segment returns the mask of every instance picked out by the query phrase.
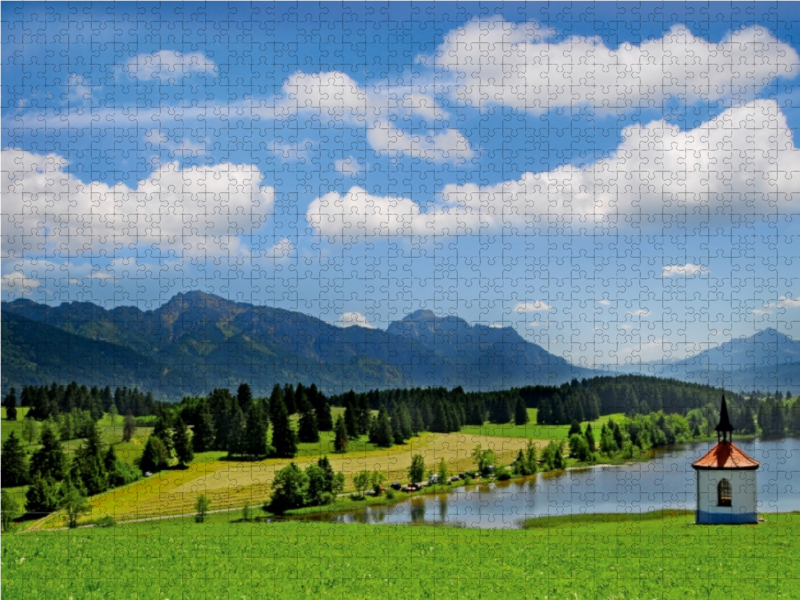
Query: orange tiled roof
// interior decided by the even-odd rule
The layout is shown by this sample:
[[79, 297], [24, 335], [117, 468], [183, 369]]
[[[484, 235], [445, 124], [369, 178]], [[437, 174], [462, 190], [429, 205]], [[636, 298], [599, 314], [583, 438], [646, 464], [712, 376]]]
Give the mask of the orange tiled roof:
[[700, 459], [691, 464], [694, 469], [757, 469], [761, 464], [749, 456], [730, 441], [724, 441], [719, 443]]

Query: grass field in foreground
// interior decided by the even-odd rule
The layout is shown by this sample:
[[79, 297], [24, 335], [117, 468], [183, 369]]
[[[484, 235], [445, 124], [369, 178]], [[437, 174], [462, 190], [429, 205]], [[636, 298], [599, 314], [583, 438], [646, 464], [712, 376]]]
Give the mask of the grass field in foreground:
[[140, 599], [221, 598], [320, 599], [450, 598], [467, 599], [504, 598], [546, 599], [681, 599], [800, 598], [800, 514], [767, 514], [768, 523], [749, 526], [696, 526], [689, 515], [661, 515], [648, 519], [603, 522], [606, 516], [551, 522], [549, 527], [524, 530], [481, 530], [423, 526], [348, 525], [300, 523], [220, 523], [162, 522], [46, 533], [16, 534], [4, 537], [2, 547], [2, 584], [4, 598]]

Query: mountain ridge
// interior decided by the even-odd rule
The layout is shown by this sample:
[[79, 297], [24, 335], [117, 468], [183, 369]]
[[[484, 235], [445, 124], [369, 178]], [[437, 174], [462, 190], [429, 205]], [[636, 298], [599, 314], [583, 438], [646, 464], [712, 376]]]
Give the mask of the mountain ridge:
[[[158, 308], [144, 311], [132, 306], [119, 306], [109, 310], [88, 302], [63, 302], [58, 307], [22, 300], [1, 303], [3, 314], [13, 314], [29, 322], [17, 320], [10, 337], [3, 331], [3, 344], [19, 345], [31, 323], [38, 323], [37, 336], [58, 335], [55, 330], [71, 334], [70, 343], [80, 350], [74, 359], [85, 367], [99, 361], [98, 352], [106, 356], [121, 356], [124, 351], [90, 344], [100, 342], [128, 350], [150, 361], [145, 372], [123, 373], [118, 364], [105, 365], [128, 385], [138, 377], [173, 399], [188, 393], [205, 393], [212, 387], [237, 385], [242, 381], [250, 381], [257, 393], [266, 393], [274, 383], [293, 381], [316, 384], [326, 391], [337, 392], [349, 387], [374, 388], [440, 385], [470, 389], [495, 389], [539, 383], [554, 384], [594, 374], [591, 370], [575, 366], [523, 338], [514, 329], [472, 325], [456, 316], [438, 316], [427, 310], [415, 311], [383, 330], [360, 327], [338, 327], [310, 315], [278, 308], [233, 301], [200, 291], [178, 293]], [[54, 372], [53, 360], [27, 352], [25, 361], [4, 361], [3, 388], [29, 381], [39, 374]], [[61, 375], [56, 379], [71, 380], [69, 365], [57, 361]], [[77, 372], [87, 372], [76, 365]]]

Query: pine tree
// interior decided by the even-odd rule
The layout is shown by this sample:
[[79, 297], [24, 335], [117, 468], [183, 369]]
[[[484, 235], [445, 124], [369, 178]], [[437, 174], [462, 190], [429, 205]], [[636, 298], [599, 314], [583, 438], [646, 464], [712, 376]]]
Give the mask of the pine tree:
[[446, 433], [450, 431], [450, 426], [446, 411], [442, 401], [440, 400], [436, 400], [433, 411], [433, 420], [431, 426], [431, 431], [434, 432]]
[[179, 462], [179, 466], [184, 467], [190, 463], [194, 457], [193, 446], [189, 434], [189, 430], [182, 418], [179, 416], [175, 423], [173, 439], [174, 443], [176, 456]]
[[584, 435], [590, 452], [595, 452], [596, 444], [592, 428], [591, 423], [587, 423], [586, 429]]
[[580, 424], [577, 420], [573, 420], [570, 427], [568, 434], [568, 438], [575, 434], [581, 434]]
[[108, 489], [108, 474], [105, 468], [102, 443], [96, 424], [93, 423], [88, 432], [87, 439], [77, 450], [73, 459], [69, 477], [84, 489], [89, 496], [96, 495]]
[[2, 487], [14, 487], [25, 485], [28, 481], [28, 468], [26, 454], [16, 433], [12, 431], [8, 438], [2, 444], [2, 469], [0, 469], [0, 478]]
[[30, 465], [30, 477], [32, 481], [38, 475], [43, 478], [51, 478], [56, 481], [62, 481], [66, 474], [66, 458], [61, 443], [51, 427], [46, 424], [43, 427], [40, 439], [41, 447], [34, 452], [31, 458]]
[[334, 448], [336, 452], [346, 452], [349, 439], [347, 430], [344, 419], [341, 414], [337, 416], [334, 427]]
[[244, 415], [238, 404], [234, 404], [230, 421], [230, 428], [228, 434], [228, 452], [230, 456], [241, 456], [246, 454], [247, 448], [246, 430], [247, 428]]
[[250, 411], [247, 416], [246, 433], [246, 453], [252, 458], [262, 457], [274, 452], [274, 448], [269, 445], [267, 440], [268, 428], [268, 421], [264, 414], [262, 403], [257, 402], [252, 404]]
[[297, 452], [297, 445], [296, 434], [292, 428], [287, 410], [282, 397], [280, 395], [270, 400], [271, 416], [271, 420], [273, 428], [272, 440], [272, 444], [275, 449], [275, 456], [283, 458], [291, 458], [295, 456]]
[[195, 452], [205, 452], [215, 448], [215, 432], [213, 416], [209, 408], [208, 403], [204, 401], [201, 405], [198, 417], [198, 421], [194, 428], [192, 439], [193, 448]]
[[133, 437], [137, 429], [135, 420], [130, 410], [128, 410], [124, 419], [123, 426], [123, 442], [129, 442]]
[[524, 425], [529, 423], [529, 418], [526, 405], [523, 399], [520, 397], [517, 401], [515, 408], [515, 412], [514, 419], [516, 425]]
[[294, 388], [291, 384], [287, 383], [284, 387], [283, 391], [284, 401], [288, 415], [292, 415], [298, 412], [298, 407], [296, 403], [296, 397]]
[[344, 421], [347, 431], [348, 438], [353, 439], [357, 439], [360, 435], [357, 414], [357, 408], [351, 403], [345, 404]]
[[83, 495], [70, 479], [66, 479], [60, 504], [60, 508], [64, 509], [67, 515], [69, 528], [76, 528], [78, 523], [78, 519], [82, 513], [90, 512], [90, 507]]
[[171, 413], [167, 410], [162, 409], [159, 412], [152, 434], [153, 435], [161, 439], [171, 456], [174, 449], [173, 439], [172, 438], [173, 418]]
[[237, 390], [237, 402], [243, 414], [247, 414], [253, 401], [253, 398], [250, 386], [246, 383], [242, 383]]
[[[327, 398], [324, 395], [320, 394], [318, 398], [318, 402], [315, 408], [318, 427], [319, 431], [333, 431], [333, 422], [330, 405]], [[311, 389], [314, 389], [313, 384]]]
[[30, 486], [26, 492], [26, 511], [33, 514], [38, 515], [50, 513], [56, 510], [60, 507], [62, 495], [60, 485], [51, 477], [42, 477], [37, 473], [33, 478]]
[[169, 459], [169, 454], [162, 440], [158, 436], [151, 435], [148, 439], [145, 445], [142, 456], [140, 460], [140, 470], [144, 473], [155, 473], [168, 467]]
[[300, 414], [298, 436], [300, 442], [307, 443], [314, 443], [318, 442], [320, 438], [319, 433], [316, 412], [311, 404], [306, 398], [304, 393], [300, 393], [297, 398], [299, 405]]
[[386, 410], [382, 407], [379, 412], [376, 423], [376, 427], [374, 439], [375, 444], [381, 447], [389, 447], [393, 445], [394, 437], [390, 421]]
[[12, 387], [9, 393], [5, 398], [2, 405], [6, 408], [6, 419], [10, 421], [17, 421], [17, 403], [16, 390]]

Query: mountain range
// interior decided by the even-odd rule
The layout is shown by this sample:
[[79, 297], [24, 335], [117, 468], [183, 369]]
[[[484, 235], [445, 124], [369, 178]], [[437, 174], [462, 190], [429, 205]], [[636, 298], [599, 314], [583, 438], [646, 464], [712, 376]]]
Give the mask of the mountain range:
[[246, 380], [257, 394], [267, 393], [275, 383], [315, 383], [325, 392], [334, 393], [342, 390], [423, 386], [461, 386], [466, 390], [490, 390], [537, 384], [558, 384], [573, 379], [616, 371], [656, 375], [744, 389], [773, 389], [788, 384], [800, 388], [800, 343], [771, 328], [746, 339], [736, 339], [680, 362], [653, 362], [596, 371], [576, 366], [521, 337], [514, 329], [471, 324], [455, 316], [438, 316], [427, 310], [415, 311], [383, 330], [354, 326], [342, 328], [303, 313], [233, 301], [198, 291], [180, 293], [158, 308], [147, 312], [127, 305], [109, 310], [88, 302], [72, 302], [54, 306], [23, 300], [2, 303], [2, 390], [14, 385], [76, 382], [101, 386], [137, 386], [170, 399], [206, 393], [215, 387], [235, 387]]
[[737, 338], [701, 352], [687, 359], [668, 361], [652, 361], [615, 367], [615, 371], [621, 373], [633, 373], [678, 379], [689, 382], [704, 383], [746, 391], [756, 390], [773, 391], [777, 388], [784, 391], [788, 388], [800, 391], [800, 342], [772, 328], [766, 328], [747, 338]]
[[354, 326], [341, 328], [302, 313], [232, 301], [198, 291], [178, 294], [152, 312], [126, 306], [107, 310], [92, 303], [74, 302], [53, 306], [22, 300], [2, 303], [3, 386], [76, 381], [90, 385], [136, 385], [172, 399], [188, 394], [201, 394], [219, 386], [234, 387], [246, 380], [257, 394], [268, 392], [275, 383], [295, 382], [314, 383], [329, 393], [343, 390], [438, 385], [488, 390], [539, 383], [554, 384], [594, 374], [590, 370], [574, 366], [521, 337], [514, 329], [472, 325], [455, 316], [437, 316], [430, 311], [418, 310], [383, 330]]

